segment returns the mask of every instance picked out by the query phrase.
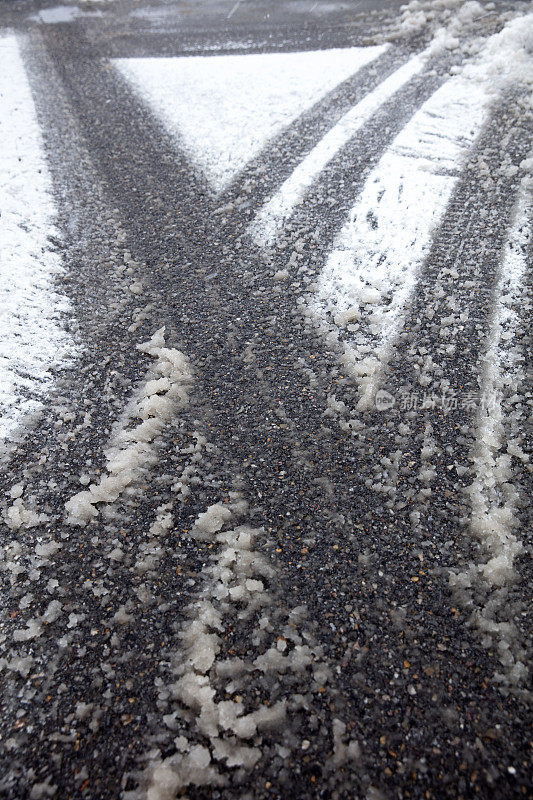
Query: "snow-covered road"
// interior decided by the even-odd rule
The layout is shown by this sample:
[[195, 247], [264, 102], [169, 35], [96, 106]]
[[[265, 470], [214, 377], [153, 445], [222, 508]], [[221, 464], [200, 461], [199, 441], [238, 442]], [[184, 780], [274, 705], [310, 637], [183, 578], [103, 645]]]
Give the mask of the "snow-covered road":
[[533, 10], [530, 3], [427, 0], [399, 3], [227, 2], [134, 4], [124, 1], [0, 7], [0, 450], [2, 483], [0, 568], [1, 794], [7, 798], [120, 798], [124, 800], [315, 798], [381, 800], [412, 798], [522, 798], [531, 794], [531, 553], [530, 374], [533, 148]]
[[66, 359], [73, 349], [73, 343], [59, 322], [60, 316], [69, 310], [68, 300], [54, 284], [54, 278], [61, 273], [62, 265], [54, 242], [61, 236], [54, 226], [55, 208], [50, 176], [46, 162], [31, 92], [16, 36], [12, 34], [0, 37], [0, 140], [2, 144], [0, 155], [0, 181], [2, 194], [0, 226], [0, 439], [11, 436], [19, 423], [38, 408], [51, 382], [51, 368]]

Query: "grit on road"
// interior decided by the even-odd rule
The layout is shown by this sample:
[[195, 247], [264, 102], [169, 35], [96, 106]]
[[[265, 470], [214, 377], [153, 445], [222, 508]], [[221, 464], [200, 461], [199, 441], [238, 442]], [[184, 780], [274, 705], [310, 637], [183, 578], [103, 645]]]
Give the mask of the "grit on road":
[[533, 5], [529, 2], [321, 0], [163, 2], [130, 0], [42, 3], [0, 1], [0, 449], [1, 473], [0, 796], [11, 799], [166, 800], [309, 798], [364, 800], [525, 798], [532, 795], [531, 717], [531, 303], [533, 151]]

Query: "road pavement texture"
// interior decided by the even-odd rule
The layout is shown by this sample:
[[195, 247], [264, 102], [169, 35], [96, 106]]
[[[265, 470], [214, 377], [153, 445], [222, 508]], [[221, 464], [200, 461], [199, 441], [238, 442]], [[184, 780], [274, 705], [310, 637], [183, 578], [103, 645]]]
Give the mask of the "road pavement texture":
[[526, 418], [531, 409], [530, 365], [533, 10], [532, 4], [422, 0], [408, 4], [369, 2], [253, 2], [151, 3], [120, 1], [78, 4], [0, 3], [0, 170], [4, 192], [0, 219], [2, 542], [0, 797], [13, 798], [227, 799], [306, 798], [531, 798], [531, 763], [531, 479]]

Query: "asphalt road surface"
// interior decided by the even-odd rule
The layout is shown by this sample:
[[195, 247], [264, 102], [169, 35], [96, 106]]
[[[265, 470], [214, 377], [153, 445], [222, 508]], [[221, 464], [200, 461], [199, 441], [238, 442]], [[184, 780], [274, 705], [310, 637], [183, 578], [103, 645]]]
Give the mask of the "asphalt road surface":
[[13, 800], [49, 798], [124, 800], [318, 798], [365, 800], [531, 797], [531, 423], [531, 244], [533, 17], [531, 4], [425, 0], [400, 9], [401, 2], [117, 2], [77, 3], [0, 2], [0, 404], [1, 514], [0, 796]]

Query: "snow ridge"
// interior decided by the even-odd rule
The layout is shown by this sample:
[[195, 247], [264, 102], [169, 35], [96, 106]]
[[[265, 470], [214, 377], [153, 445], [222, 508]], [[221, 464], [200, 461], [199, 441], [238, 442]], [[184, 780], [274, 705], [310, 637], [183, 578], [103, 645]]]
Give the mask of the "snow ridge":
[[[163, 717], [165, 724], [180, 734], [175, 739], [176, 753], [166, 758], [157, 753], [150, 754], [150, 763], [141, 777], [141, 790], [127, 795], [128, 799], [169, 800], [180, 790], [190, 785], [222, 785], [227, 779], [217, 768], [215, 762], [225, 762], [227, 767], [251, 770], [262, 756], [262, 734], [268, 732], [280, 734], [287, 725], [286, 712], [289, 699], [259, 704], [252, 711], [245, 707], [243, 678], [252, 673], [281, 675], [287, 672], [304, 674], [312, 669], [311, 687], [318, 691], [328, 679], [329, 671], [320, 661], [321, 649], [312, 643], [304, 644], [297, 628], [306, 610], [298, 607], [288, 615], [288, 621], [272, 645], [251, 662], [236, 658], [219, 658], [225, 645], [225, 634], [240, 621], [250, 620], [260, 615], [251, 644], [257, 647], [272, 630], [267, 610], [273, 603], [267, 584], [276, 576], [272, 566], [254, 547], [257, 537], [263, 532], [244, 524], [235, 524], [247, 512], [247, 503], [236, 493], [232, 493], [227, 503], [216, 503], [199, 515], [190, 533], [194, 541], [213, 543], [217, 548], [206, 571], [206, 583], [197, 601], [191, 604], [186, 614], [189, 619], [181, 628], [173, 672], [174, 682], [160, 690], [159, 704], [170, 704], [172, 711]], [[346, 727], [340, 722], [336, 729], [336, 758], [344, 760], [360, 756], [357, 742], [346, 746], [341, 741]], [[216, 700], [221, 680], [229, 700]], [[185, 730], [180, 724], [180, 718], [187, 722]], [[291, 751], [280, 748], [285, 757]]]
[[[518, 317], [517, 308], [527, 308], [530, 302], [523, 281], [525, 275], [527, 246], [531, 238], [531, 216], [533, 209], [530, 197], [530, 179], [524, 178], [516, 201], [514, 221], [505, 248], [501, 273], [495, 290], [497, 298], [490, 325], [487, 348], [483, 361], [481, 384], [482, 388], [473, 456], [474, 464], [474, 480], [468, 490], [471, 508], [470, 530], [480, 542], [488, 560], [480, 563], [472, 563], [466, 572], [451, 572], [450, 585], [458, 592], [469, 590], [476, 579], [481, 580], [488, 591], [488, 600], [484, 607], [474, 612], [475, 623], [490, 641], [495, 640], [501, 661], [505, 669], [505, 679], [513, 683], [520, 683], [527, 677], [528, 669], [520, 659], [521, 652], [514, 625], [506, 619], [506, 586], [516, 580], [515, 560], [523, 551], [523, 543], [516, 537], [518, 492], [513, 483], [513, 459], [528, 465], [529, 458], [515, 429], [512, 395], [524, 378], [523, 369], [524, 353], [519, 341], [515, 339]], [[503, 612], [504, 621], [497, 621], [498, 612]]]
[[153, 356], [156, 360], [146, 379], [128, 405], [118, 425], [107, 453], [106, 474], [96, 483], [91, 484], [88, 489], [78, 493], [65, 504], [68, 524], [83, 526], [98, 516], [97, 504], [112, 503], [132, 484], [139, 480], [145, 470], [157, 461], [155, 441], [175, 413], [189, 404], [189, 391], [192, 381], [192, 372], [188, 359], [180, 350], [165, 347], [164, 327], [154, 333], [149, 341], [137, 346], [140, 351]]

